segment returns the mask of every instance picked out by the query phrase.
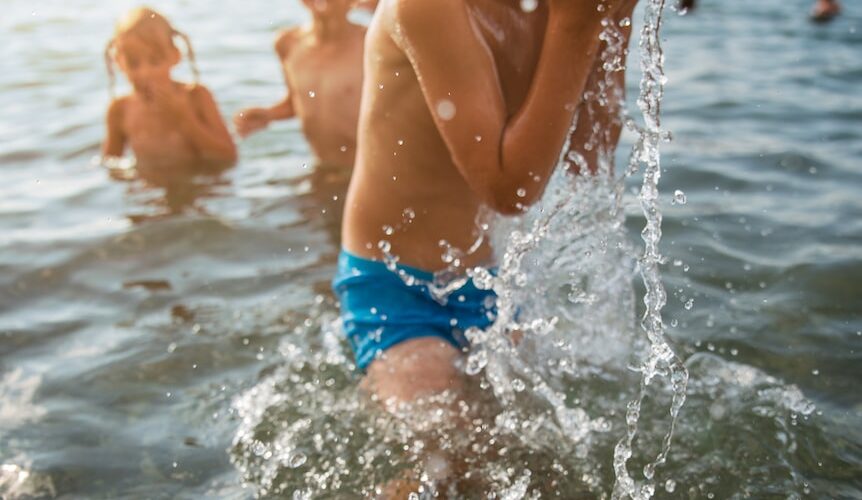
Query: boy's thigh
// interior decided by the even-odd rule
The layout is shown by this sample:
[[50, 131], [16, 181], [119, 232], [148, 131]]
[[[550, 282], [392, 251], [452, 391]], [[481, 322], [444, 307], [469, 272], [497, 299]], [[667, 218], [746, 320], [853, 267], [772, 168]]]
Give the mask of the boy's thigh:
[[463, 374], [455, 364], [461, 356], [461, 352], [451, 344], [440, 338], [430, 336], [410, 339], [395, 345], [386, 350], [384, 355], [375, 360], [368, 366], [366, 375], [362, 383], [362, 387], [378, 397], [382, 402], [393, 398], [398, 402], [410, 402], [422, 397], [432, 396], [448, 390], [459, 391], [463, 385]]

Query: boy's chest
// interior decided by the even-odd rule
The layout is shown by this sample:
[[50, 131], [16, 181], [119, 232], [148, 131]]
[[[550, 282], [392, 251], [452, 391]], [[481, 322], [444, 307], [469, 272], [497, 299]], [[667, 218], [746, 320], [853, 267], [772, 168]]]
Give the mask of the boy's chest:
[[282, 62], [286, 78], [295, 97], [301, 102], [308, 102], [320, 99], [343, 106], [346, 100], [352, 101], [358, 97], [361, 88], [362, 70], [362, 43], [338, 46], [298, 47]]

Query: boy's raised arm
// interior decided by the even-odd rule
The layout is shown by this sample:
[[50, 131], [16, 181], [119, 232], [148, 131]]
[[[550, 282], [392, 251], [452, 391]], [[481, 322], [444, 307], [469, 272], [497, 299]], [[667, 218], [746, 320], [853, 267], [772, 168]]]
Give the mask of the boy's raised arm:
[[[233, 118], [234, 125], [240, 137], [245, 137], [259, 130], [266, 128], [273, 121], [294, 118], [296, 114], [292, 101], [292, 93], [289, 78], [285, 72], [284, 76], [286, 88], [286, 96], [273, 105], [266, 107], [253, 107], [245, 108], [236, 113]], [[274, 49], [279, 59], [280, 64], [283, 64], [288, 55], [295, 36], [295, 29], [279, 32], [274, 43]]]
[[505, 213], [517, 213], [522, 205], [528, 205], [540, 196], [557, 162], [593, 64], [599, 44], [600, 21], [624, 4], [633, 6], [636, 0], [606, 0], [604, 4], [610, 12], [599, 12], [594, 0], [549, 0], [549, 18], [541, 55], [527, 97], [519, 110], [508, 116], [495, 64], [490, 50], [477, 32], [463, 0], [397, 0], [396, 22], [400, 24], [392, 36], [409, 58], [416, 73], [429, 109], [457, 167], [473, 190], [495, 210]]

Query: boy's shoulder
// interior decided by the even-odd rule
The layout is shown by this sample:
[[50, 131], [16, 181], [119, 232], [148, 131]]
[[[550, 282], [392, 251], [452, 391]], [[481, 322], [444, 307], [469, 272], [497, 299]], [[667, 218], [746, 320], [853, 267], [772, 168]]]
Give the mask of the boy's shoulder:
[[122, 95], [124, 96], [114, 97], [109, 104], [107, 112], [108, 118], [110, 120], [117, 120], [121, 119], [132, 97], [131, 95]]
[[285, 58], [288, 54], [292, 46], [302, 37], [302, 26], [295, 26], [285, 29], [279, 30], [275, 37], [274, 48], [281, 59]]
[[389, 8], [387, 12], [398, 29], [424, 30], [433, 30], [438, 37], [440, 28], [445, 29], [451, 17], [461, 15], [467, 11], [464, 0], [393, 0], [385, 3]]

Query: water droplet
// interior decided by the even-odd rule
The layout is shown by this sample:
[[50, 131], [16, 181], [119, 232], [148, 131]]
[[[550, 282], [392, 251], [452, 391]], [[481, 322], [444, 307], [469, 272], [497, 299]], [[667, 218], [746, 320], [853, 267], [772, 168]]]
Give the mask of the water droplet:
[[482, 136], [480, 135], [475, 135], [474, 138], [477, 143], [482, 141]]
[[536, 10], [538, 6], [538, 0], [520, 0], [520, 7], [523, 12], [528, 13], [532, 12]]
[[693, 306], [693, 299], [690, 299], [685, 302], [684, 306], [686, 310], [691, 310]]
[[682, 190], [675, 190], [674, 192], [672, 204], [674, 204], [685, 205], [687, 202], [687, 198], [685, 194]]
[[451, 120], [455, 116], [456, 112], [456, 107], [453, 102], [447, 99], [442, 99], [437, 102], [436, 109], [437, 114], [439, 118], [445, 121]]
[[391, 249], [391, 245], [388, 241], [384, 240], [380, 240], [378, 243], [378, 248], [384, 253], [389, 253]]
[[481, 348], [469, 356], [465, 370], [468, 375], [475, 376], [487, 365], [488, 359], [488, 355], [484, 348]]
[[522, 198], [525, 197], [527, 193], [525, 189], [523, 188], [519, 188], [516, 192], [517, 196]]
[[664, 488], [665, 486], [665, 490], [669, 493], [673, 493], [676, 487], [676, 482], [672, 479], [668, 479], [665, 483]]
[[296, 451], [289, 456], [287, 464], [291, 468], [296, 468], [300, 467], [305, 464], [307, 460], [307, 456], [302, 452]]
[[398, 139], [397, 142], [398, 145], [401, 146], [403, 145], [405, 141], [402, 139]]
[[627, 27], [631, 26], [631, 19], [628, 17], [623, 17], [619, 22], [619, 26], [622, 27]]
[[308, 95], [310, 98], [315, 98], [316, 94], [315, 91], [310, 91], [309, 90]]
[[383, 227], [382, 225], [383, 232], [387, 235], [391, 235], [394, 233], [394, 229], [393, 227], [388, 225], [384, 225]]
[[518, 378], [516, 378], [512, 380], [512, 388], [517, 392], [521, 392], [525, 390], [526, 388], [524, 381]]

